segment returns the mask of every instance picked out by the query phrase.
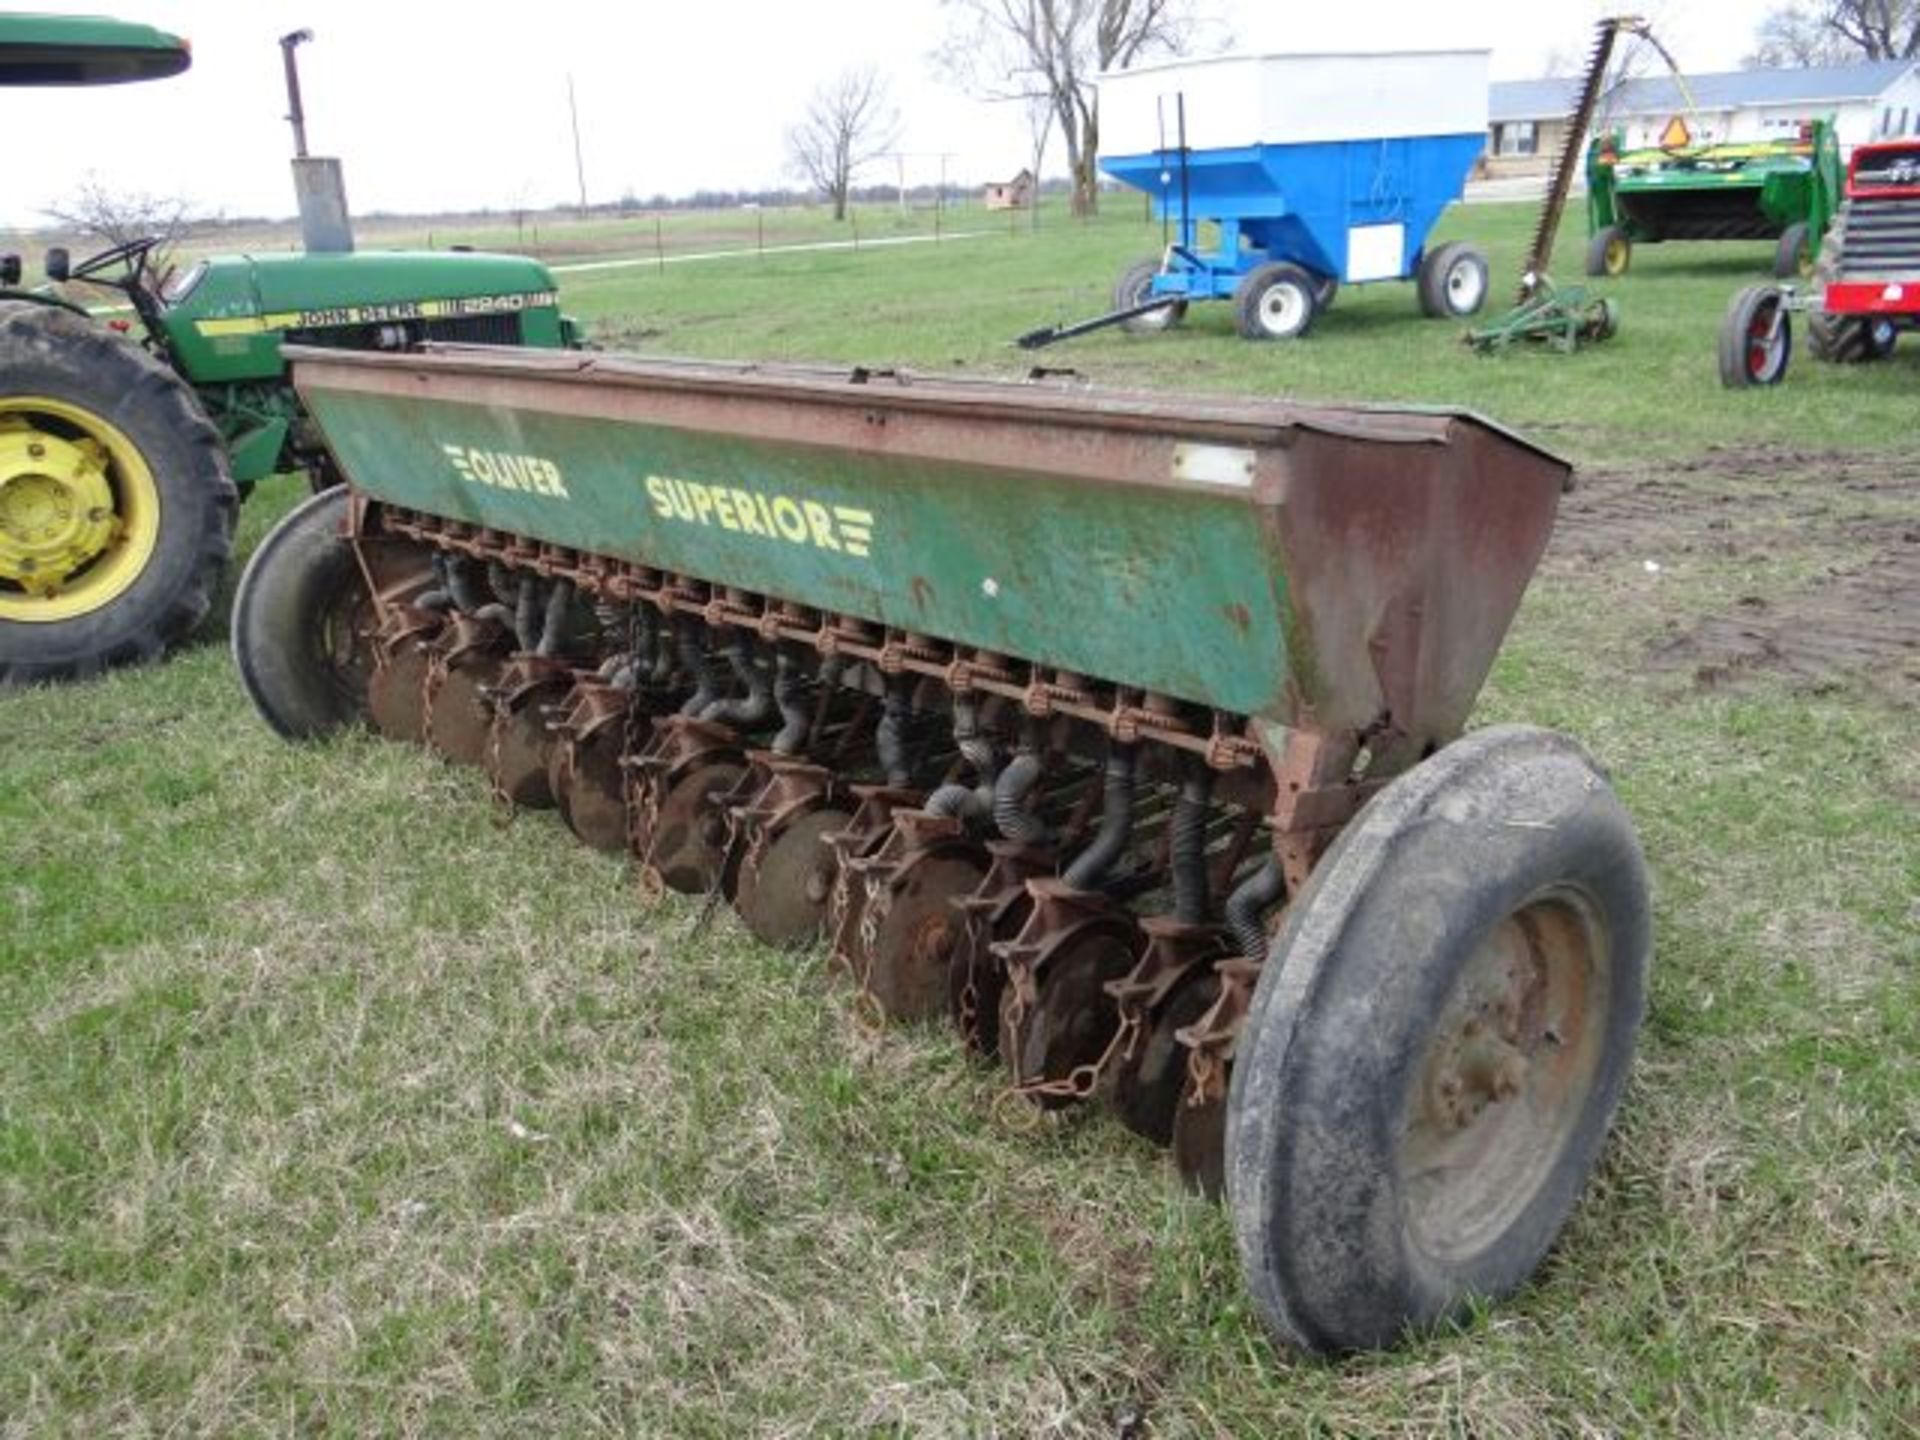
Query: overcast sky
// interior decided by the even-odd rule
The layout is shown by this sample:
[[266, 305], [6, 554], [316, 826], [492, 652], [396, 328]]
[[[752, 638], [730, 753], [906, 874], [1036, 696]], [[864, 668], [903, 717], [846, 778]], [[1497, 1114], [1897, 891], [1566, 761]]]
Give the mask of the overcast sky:
[[[570, 201], [575, 192], [566, 80], [576, 85], [590, 199], [785, 184], [782, 134], [820, 78], [850, 63], [875, 63], [889, 79], [904, 122], [909, 182], [934, 180], [946, 151], [949, 176], [972, 184], [1019, 169], [1027, 144], [1017, 109], [974, 102], [940, 77], [930, 58], [948, 23], [939, 0], [624, 0], [555, 0], [519, 5], [423, 0], [35, 0], [35, 8], [120, 14], [184, 34], [193, 42], [194, 66], [173, 80], [91, 90], [0, 92], [9, 143], [0, 224], [30, 227], [88, 171], [112, 189], [186, 195], [208, 212], [287, 215], [293, 208], [277, 36], [307, 25], [317, 36], [300, 54], [313, 151], [342, 157], [353, 208], [421, 211]], [[1496, 79], [1536, 75], [1549, 51], [1584, 51], [1593, 19], [1619, 0], [1374, 0], [1348, 8], [1264, 0], [1218, 0], [1238, 50], [1489, 46]], [[1642, 8], [1683, 64], [1696, 71], [1731, 68], [1747, 48], [1766, 0], [1653, 0]]]

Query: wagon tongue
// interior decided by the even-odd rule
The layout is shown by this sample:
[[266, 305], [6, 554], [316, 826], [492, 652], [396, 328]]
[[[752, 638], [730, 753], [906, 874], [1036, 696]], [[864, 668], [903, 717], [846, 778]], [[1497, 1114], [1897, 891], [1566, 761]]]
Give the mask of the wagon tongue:
[[1041, 348], [1054, 343], [1123, 324], [1130, 320], [1156, 313], [1182, 303], [1181, 297], [1171, 295], [1115, 310], [1087, 320], [1040, 328], [1020, 335], [1014, 342], [1019, 348], [1029, 350]]

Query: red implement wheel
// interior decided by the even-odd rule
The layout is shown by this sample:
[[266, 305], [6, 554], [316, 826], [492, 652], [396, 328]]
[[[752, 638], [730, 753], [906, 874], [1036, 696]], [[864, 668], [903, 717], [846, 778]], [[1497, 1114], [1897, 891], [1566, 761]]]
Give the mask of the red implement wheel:
[[1719, 366], [1722, 383], [1729, 388], [1775, 385], [1784, 377], [1792, 353], [1791, 319], [1785, 308], [1785, 296], [1779, 288], [1768, 284], [1747, 287], [1734, 296], [1723, 321], [1719, 345]]

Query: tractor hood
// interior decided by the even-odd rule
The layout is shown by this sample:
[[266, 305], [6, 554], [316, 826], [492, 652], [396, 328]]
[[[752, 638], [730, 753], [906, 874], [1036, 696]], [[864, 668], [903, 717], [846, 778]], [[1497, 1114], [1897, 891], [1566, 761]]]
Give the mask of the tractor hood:
[[191, 57], [188, 41], [150, 26], [100, 17], [35, 14], [0, 15], [0, 86], [73, 86], [120, 83], [169, 77], [189, 68]]
[[560, 345], [556, 284], [543, 263], [523, 257], [471, 252], [362, 252], [343, 254], [283, 253], [216, 257], [203, 262], [166, 287], [166, 326], [171, 344], [198, 380], [238, 380], [277, 377], [282, 371], [278, 344], [289, 333], [310, 343], [364, 345], [371, 327], [405, 325], [420, 338], [493, 338], [467, 332], [492, 320], [509, 325], [519, 316], [520, 332], [509, 343]]

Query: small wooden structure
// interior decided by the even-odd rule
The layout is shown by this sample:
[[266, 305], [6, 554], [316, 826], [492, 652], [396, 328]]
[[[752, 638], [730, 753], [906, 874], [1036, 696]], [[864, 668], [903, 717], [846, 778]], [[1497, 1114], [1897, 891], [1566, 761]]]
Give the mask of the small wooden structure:
[[1017, 210], [1029, 208], [1034, 201], [1035, 179], [1030, 171], [1023, 168], [1009, 181], [988, 183], [983, 190], [984, 207], [989, 210]]

